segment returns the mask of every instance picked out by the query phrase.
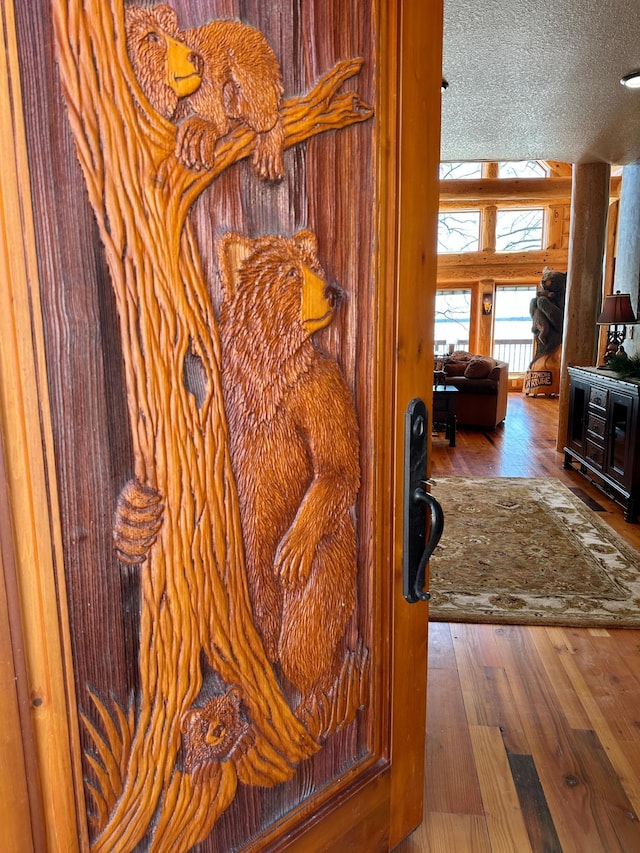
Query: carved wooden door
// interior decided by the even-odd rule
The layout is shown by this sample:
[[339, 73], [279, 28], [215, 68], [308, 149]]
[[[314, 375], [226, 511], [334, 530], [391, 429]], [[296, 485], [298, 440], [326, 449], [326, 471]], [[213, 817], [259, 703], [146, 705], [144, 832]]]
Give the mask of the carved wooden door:
[[391, 849], [419, 822], [422, 804], [427, 608], [404, 602], [401, 587], [403, 421], [410, 399], [430, 397], [438, 158], [441, 4], [350, 0], [172, 0], [169, 6], [117, 0], [4, 0], [3, 131], [13, 153], [1, 186], [7, 285], [3, 298], [2, 431], [12, 513], [14, 548], [32, 713], [19, 729], [26, 748], [33, 746], [43, 799], [30, 791], [29, 812], [35, 840], [46, 836], [49, 850], [125, 851]]

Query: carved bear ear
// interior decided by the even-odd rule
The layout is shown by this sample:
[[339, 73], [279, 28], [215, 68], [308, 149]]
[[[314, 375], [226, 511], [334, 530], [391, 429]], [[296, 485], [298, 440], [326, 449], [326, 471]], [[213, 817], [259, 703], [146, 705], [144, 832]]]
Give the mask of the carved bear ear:
[[234, 707], [239, 708], [242, 698], [242, 694], [240, 689], [238, 686], [234, 686], [229, 689], [225, 695], [225, 698], [229, 700], [233, 705]]
[[238, 288], [238, 274], [242, 265], [252, 251], [252, 241], [240, 233], [228, 232], [221, 237], [217, 246], [218, 266], [220, 271], [223, 294], [225, 298], [230, 298], [235, 294]]
[[177, 13], [173, 8], [165, 4], [161, 4], [150, 8], [149, 10], [157, 21], [159, 26], [169, 35], [176, 35], [179, 29]]
[[184, 713], [181, 719], [181, 724], [180, 729], [183, 734], [187, 734], [190, 728], [192, 720], [198, 717], [200, 712], [192, 709]]
[[307, 229], [303, 229], [295, 234], [292, 239], [295, 245], [297, 245], [301, 249], [303, 253], [307, 253], [316, 258], [318, 251], [318, 243], [316, 235], [311, 231]]

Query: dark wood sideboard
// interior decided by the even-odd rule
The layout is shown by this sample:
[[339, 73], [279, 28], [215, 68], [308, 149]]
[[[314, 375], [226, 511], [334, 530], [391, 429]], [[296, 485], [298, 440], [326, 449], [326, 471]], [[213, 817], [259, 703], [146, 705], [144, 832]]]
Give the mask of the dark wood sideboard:
[[591, 367], [571, 367], [567, 444], [564, 449], [564, 468], [572, 468], [576, 462], [581, 471], [624, 507], [626, 522], [636, 522], [640, 506], [640, 446], [639, 436], [640, 380], [622, 379], [612, 372]]

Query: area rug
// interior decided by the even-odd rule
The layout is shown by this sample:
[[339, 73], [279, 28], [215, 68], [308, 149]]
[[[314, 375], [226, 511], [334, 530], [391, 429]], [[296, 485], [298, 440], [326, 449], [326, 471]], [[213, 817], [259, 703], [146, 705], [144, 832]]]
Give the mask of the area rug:
[[443, 506], [445, 517], [444, 534], [430, 562], [430, 619], [441, 621], [491, 622], [528, 625], [539, 624], [590, 627], [640, 627], [640, 553], [631, 547], [564, 485], [555, 479], [449, 477], [431, 479], [431, 491]]

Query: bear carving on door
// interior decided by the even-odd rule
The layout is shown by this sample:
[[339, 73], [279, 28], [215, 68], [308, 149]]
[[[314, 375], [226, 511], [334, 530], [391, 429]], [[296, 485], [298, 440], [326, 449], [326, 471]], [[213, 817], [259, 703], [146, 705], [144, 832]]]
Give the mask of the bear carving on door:
[[368, 651], [355, 630], [345, 634], [354, 608], [357, 563], [354, 503], [359, 486], [359, 437], [352, 392], [337, 360], [321, 350], [313, 336], [333, 320], [343, 294], [323, 276], [315, 235], [305, 228], [291, 235], [218, 234], [217, 266], [224, 298], [217, 318], [189, 213], [195, 202], [231, 166], [249, 157], [261, 180], [275, 181], [284, 175], [283, 152], [326, 130], [337, 131], [369, 118], [373, 111], [352, 92], [340, 92], [343, 83], [361, 71], [362, 59], [340, 61], [304, 96], [284, 97], [279, 63], [260, 31], [238, 22], [211, 22], [182, 31], [170, 6], [124, 8], [119, 2], [60, 0], [55, 12], [59, 65], [77, 150], [105, 249], [119, 318], [135, 476], [123, 485], [114, 520], [114, 542], [120, 560], [138, 571], [140, 587], [139, 690], [129, 703], [90, 692], [95, 711], [83, 717], [96, 752], [87, 759], [96, 779], [88, 788], [95, 807], [93, 850], [133, 849], [145, 838], [152, 850], [187, 850], [204, 839], [235, 797], [238, 785], [273, 786], [285, 781], [368, 701]]
[[222, 381], [230, 434], [231, 457], [238, 487], [248, 581], [254, 617], [268, 657], [301, 694], [298, 716], [310, 710], [307, 705], [332, 695], [342, 658], [338, 647], [355, 604], [356, 542], [351, 512], [359, 484], [358, 433], [351, 393], [335, 361], [314, 347], [313, 334], [330, 323], [342, 295], [336, 286], [327, 284], [319, 264], [315, 235], [305, 230], [291, 238], [263, 237], [254, 241], [237, 234], [226, 234], [219, 249], [223, 299], [220, 315], [222, 350]]

